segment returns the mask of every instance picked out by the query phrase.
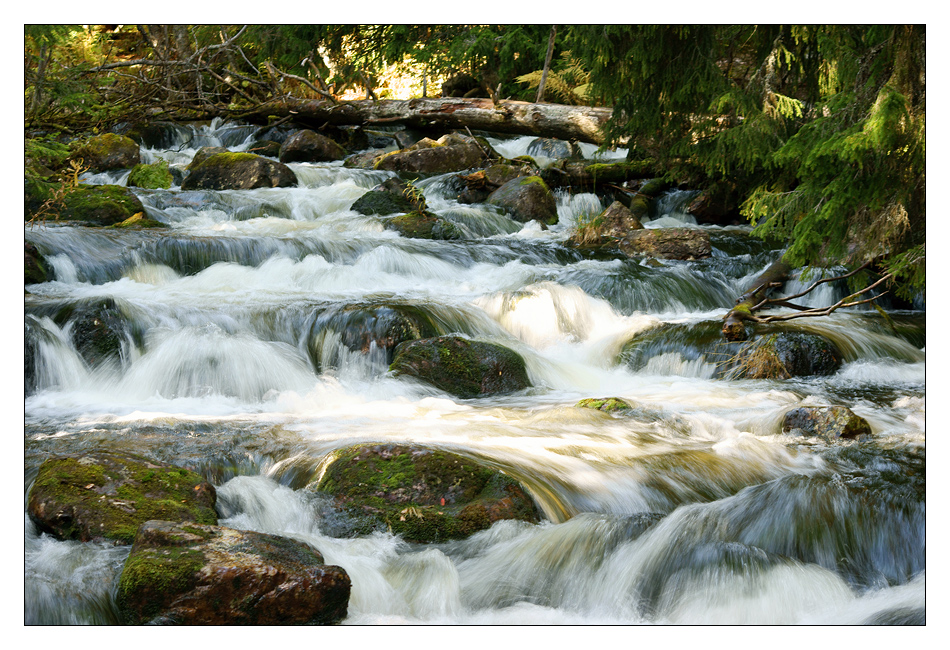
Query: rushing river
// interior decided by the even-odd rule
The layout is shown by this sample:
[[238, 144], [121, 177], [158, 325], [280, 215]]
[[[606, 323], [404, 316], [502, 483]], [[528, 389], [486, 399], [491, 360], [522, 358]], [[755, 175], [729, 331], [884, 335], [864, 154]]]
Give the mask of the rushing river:
[[[25, 492], [45, 457], [100, 448], [123, 450], [198, 469], [218, 490], [220, 524], [303, 539], [351, 575], [352, 593], [346, 623], [573, 624], [784, 624], [919, 623], [924, 620], [925, 529], [924, 312], [894, 310], [888, 323], [873, 309], [799, 321], [800, 327], [826, 335], [840, 346], [847, 361], [835, 375], [782, 381], [715, 379], [716, 361], [686, 345], [658, 347], [637, 365], [618, 359], [625, 342], [662, 323], [713, 323], [777, 254], [748, 236], [748, 229], [708, 226], [715, 252], [708, 260], [650, 265], [628, 260], [586, 258], [563, 244], [578, 219], [606, 208], [594, 194], [559, 194], [559, 223], [547, 230], [515, 222], [492, 207], [455, 202], [454, 173], [419, 182], [430, 208], [462, 229], [466, 239], [451, 242], [407, 239], [349, 205], [392, 173], [344, 168], [341, 163], [291, 163], [300, 183], [294, 188], [227, 191], [136, 190], [150, 217], [166, 223], [168, 230], [121, 231], [49, 224], [24, 231], [55, 269], [55, 281], [26, 287], [26, 332], [35, 345], [35, 383], [25, 399]], [[311, 490], [329, 453], [357, 442], [407, 442], [475, 454], [519, 479], [530, 489], [546, 519], [543, 523], [502, 522], [464, 541], [417, 547], [385, 533], [348, 540], [321, 532], [321, 496]], [[406, 305], [424, 312], [441, 331], [511, 346], [525, 358], [533, 388], [514, 394], [461, 401], [422, 383], [389, 376], [385, 349], [354, 350], [345, 337], [379, 309]], [[38, 533], [25, 514], [25, 622], [38, 624], [117, 623], [112, 594], [129, 547], [59, 541]], [[60, 310], [110, 298], [131, 326], [119, 360], [89, 367], [71, 343], [70, 324], [53, 322]], [[799, 405], [845, 404], [871, 424], [871, 440], [833, 443], [781, 434], [782, 415]], [[215, 123], [182, 133], [164, 149], [142, 149], [143, 162], [164, 158], [181, 169], [203, 144], [246, 150], [251, 128]], [[583, 397], [622, 397], [641, 408], [624, 418], [573, 406]], [[689, 224], [674, 193], [659, 201], [648, 227]], [[490, 141], [506, 157], [524, 153], [531, 137]], [[125, 184], [127, 173], [89, 175], [85, 182]], [[810, 302], [831, 305], [843, 290], [829, 285]]]

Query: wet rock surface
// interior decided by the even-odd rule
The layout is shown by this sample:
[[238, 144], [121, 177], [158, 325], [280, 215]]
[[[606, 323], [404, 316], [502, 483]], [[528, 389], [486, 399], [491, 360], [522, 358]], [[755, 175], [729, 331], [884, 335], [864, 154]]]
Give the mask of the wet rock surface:
[[344, 450], [331, 462], [318, 486], [318, 491], [334, 497], [334, 509], [347, 515], [341, 518], [324, 517], [321, 526], [335, 536], [349, 536], [389, 530], [411, 542], [426, 543], [465, 538], [497, 521], [508, 519], [537, 522], [539, 515], [527, 491], [516, 481], [502, 473], [470, 458], [441, 450], [399, 445], [370, 445]]
[[461, 398], [471, 398], [487, 395], [521, 390], [531, 385], [522, 358], [516, 352], [500, 345], [470, 340], [455, 336], [443, 336], [402, 343], [395, 348], [395, 357], [390, 369], [396, 376], [404, 375], [416, 378]]
[[111, 541], [124, 544], [132, 543], [139, 526], [151, 519], [156, 519], [213, 524], [217, 522], [215, 510], [216, 493], [214, 487], [196, 473], [184, 468], [150, 461], [144, 457], [120, 452], [93, 452], [88, 454], [50, 458], [41, 465], [28, 498], [28, 514], [38, 529], [61, 539], [73, 539], [81, 541]]
[[239, 625], [333, 624], [346, 617], [350, 592], [350, 578], [341, 567], [325, 564], [322, 555], [304, 542], [258, 532], [236, 530], [219, 526], [175, 523], [166, 521], [148, 521], [140, 529], [119, 580], [116, 601], [124, 622], [128, 624]]

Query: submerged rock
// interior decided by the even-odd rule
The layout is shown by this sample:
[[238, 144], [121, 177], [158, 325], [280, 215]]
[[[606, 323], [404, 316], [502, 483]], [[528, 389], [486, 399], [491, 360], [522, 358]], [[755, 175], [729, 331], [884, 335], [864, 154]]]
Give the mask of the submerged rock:
[[280, 163], [297, 162], [320, 162], [341, 160], [347, 156], [344, 148], [332, 139], [308, 129], [296, 132], [286, 139], [280, 147], [279, 156]]
[[212, 524], [218, 522], [215, 510], [216, 493], [214, 487], [196, 473], [181, 467], [152, 462], [140, 456], [119, 452], [92, 452], [84, 455], [54, 457], [47, 460], [41, 465], [29, 495], [28, 514], [39, 530], [59, 538], [86, 541], [110, 540], [121, 544], [131, 544], [139, 527], [148, 520], [155, 519]]
[[588, 398], [580, 400], [575, 406], [579, 408], [588, 408], [598, 410], [609, 413], [621, 411], [626, 411], [633, 410], [634, 406], [621, 398], [610, 397], [608, 398]]
[[345, 516], [321, 520], [321, 528], [330, 530], [336, 536], [350, 536], [390, 530], [410, 542], [426, 543], [465, 538], [499, 520], [510, 519], [532, 522], [539, 521], [538, 513], [530, 496], [520, 484], [503, 473], [485, 466], [467, 457], [440, 450], [398, 445], [371, 445], [345, 450], [330, 462], [317, 489], [334, 497], [334, 508]]
[[219, 152], [208, 155], [196, 156], [188, 168], [190, 172], [182, 182], [182, 190], [209, 189], [213, 190], [246, 189], [295, 186], [297, 182], [296, 176], [290, 168], [283, 164], [255, 154], [232, 152]]
[[461, 398], [471, 398], [494, 394], [518, 391], [530, 386], [524, 362], [521, 356], [512, 350], [501, 345], [471, 340], [455, 336], [441, 336], [402, 343], [395, 348], [395, 356], [390, 369], [395, 376], [408, 375]]
[[463, 237], [462, 231], [452, 222], [428, 212], [413, 211], [408, 213], [390, 218], [385, 221], [385, 227], [398, 232], [406, 238], [442, 240], [457, 240]]
[[848, 408], [840, 406], [828, 406], [826, 407], [803, 407], [794, 409], [785, 414], [782, 426], [783, 433], [797, 433], [801, 435], [819, 437], [830, 442], [840, 439], [858, 439], [871, 435], [872, 431], [868, 422]]
[[236, 625], [334, 624], [346, 618], [351, 585], [349, 577], [341, 567], [325, 564], [322, 555], [306, 543], [260, 532], [242, 531], [211, 525], [183, 524], [166, 521], [147, 521], [139, 531], [119, 579], [115, 602], [126, 624]]
[[506, 211], [515, 220], [525, 223], [535, 220], [547, 225], [557, 224], [558, 218], [556, 201], [552, 192], [540, 177], [536, 176], [514, 178], [491, 193], [486, 203], [500, 207]]

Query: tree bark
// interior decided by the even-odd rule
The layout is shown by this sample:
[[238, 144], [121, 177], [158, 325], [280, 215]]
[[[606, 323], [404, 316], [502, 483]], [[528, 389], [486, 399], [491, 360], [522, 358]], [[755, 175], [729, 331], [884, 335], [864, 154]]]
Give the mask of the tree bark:
[[544, 92], [553, 52], [556, 33], [556, 25], [552, 25], [548, 45], [546, 56], [539, 85], [536, 102], [539, 103], [543, 102], [544, 98]]
[[245, 119], [293, 116], [294, 120], [304, 123], [342, 125], [371, 125], [400, 124], [416, 128], [435, 127], [448, 128], [465, 128], [510, 134], [542, 136], [600, 144], [604, 142], [604, 125], [613, 113], [611, 108], [575, 106], [509, 101], [494, 102], [488, 99], [442, 98], [424, 98], [408, 100], [355, 101], [340, 103], [310, 100], [297, 101], [290, 99], [267, 103], [236, 116]]

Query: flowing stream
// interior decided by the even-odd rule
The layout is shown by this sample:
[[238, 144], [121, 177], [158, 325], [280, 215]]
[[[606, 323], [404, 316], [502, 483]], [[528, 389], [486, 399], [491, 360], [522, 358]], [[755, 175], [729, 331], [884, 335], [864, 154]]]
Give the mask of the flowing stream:
[[[45, 457], [100, 448], [129, 451], [197, 469], [218, 488], [220, 524], [302, 539], [349, 573], [353, 587], [346, 623], [571, 624], [779, 624], [918, 623], [924, 620], [925, 541], [924, 312], [892, 310], [888, 320], [872, 309], [795, 322], [836, 342], [846, 357], [834, 376], [777, 381], [716, 379], [716, 359], [685, 342], [656, 345], [628, 364], [620, 351], [636, 335], [664, 323], [714, 327], [744, 288], [779, 254], [749, 236], [747, 228], [707, 226], [715, 249], [711, 259], [653, 265], [629, 260], [586, 258], [563, 244], [577, 220], [606, 208], [594, 194], [559, 194], [559, 223], [548, 229], [517, 223], [490, 206], [457, 204], [454, 173], [418, 182], [431, 209], [461, 227], [466, 239], [454, 241], [407, 240], [349, 205], [392, 173], [345, 168], [339, 163], [291, 163], [298, 187], [239, 191], [135, 190], [151, 216], [169, 229], [128, 231], [53, 224], [27, 227], [25, 235], [54, 266], [56, 280], [26, 287], [26, 337], [33, 342], [35, 381], [25, 400], [25, 492]], [[342, 540], [322, 533], [322, 496], [313, 490], [328, 454], [351, 444], [386, 441], [416, 443], [480, 457], [525, 483], [546, 518], [540, 525], [504, 521], [463, 541], [421, 547], [384, 534]], [[346, 344], [380, 309], [409, 307], [425, 314], [440, 331], [511, 346], [525, 358], [533, 387], [514, 394], [461, 401], [431, 386], [389, 375], [387, 350]], [[39, 534], [25, 514], [25, 622], [43, 624], [113, 624], [118, 621], [112, 596], [128, 547], [61, 541]], [[120, 360], [89, 366], [70, 341], [71, 322], [55, 321], [61, 310], [107, 300], [129, 322]], [[781, 434], [782, 415], [794, 407], [831, 404], [846, 405], [871, 423], [872, 439], [835, 443]], [[143, 161], [166, 160], [183, 169], [200, 145], [247, 149], [252, 129], [217, 122], [181, 132], [165, 149], [142, 149]], [[692, 224], [675, 192], [659, 201], [649, 227]], [[624, 418], [574, 406], [583, 397], [624, 398], [639, 407]], [[524, 153], [531, 138], [490, 140], [506, 156]], [[833, 304], [846, 289], [829, 284], [810, 304]], [[87, 176], [85, 182], [125, 184], [127, 172]]]

